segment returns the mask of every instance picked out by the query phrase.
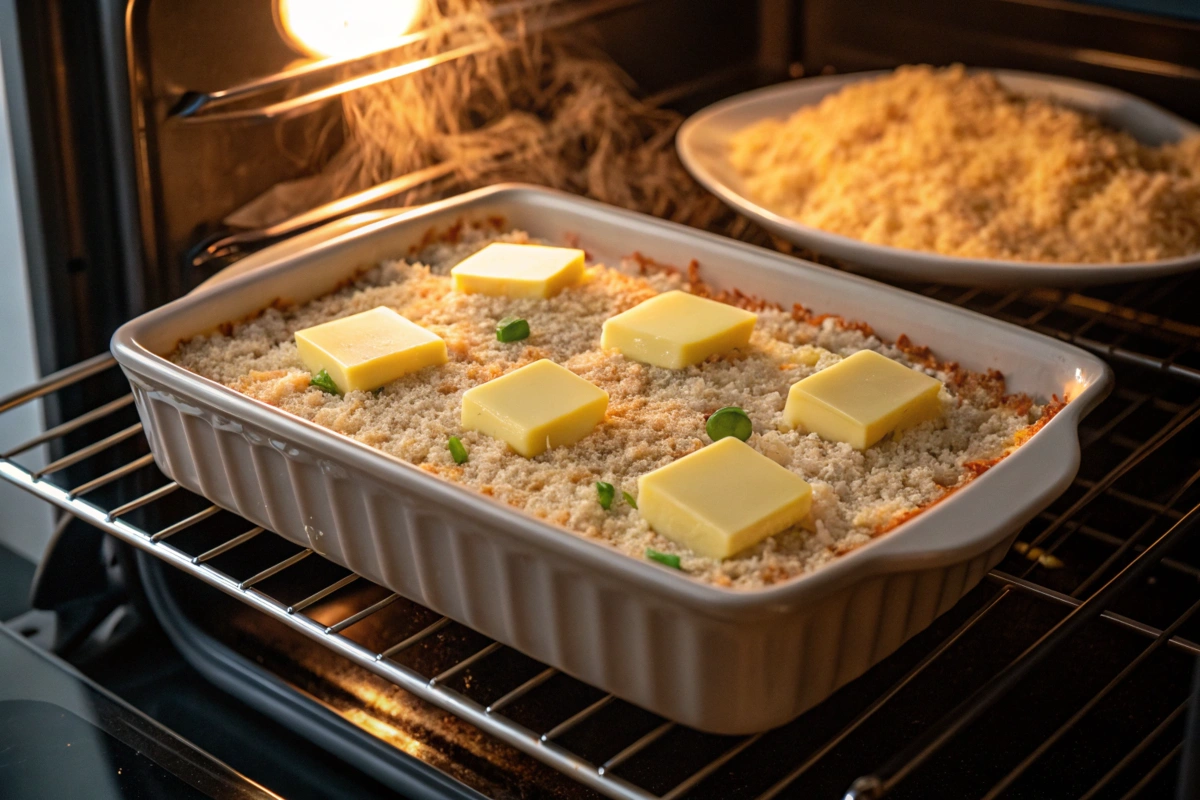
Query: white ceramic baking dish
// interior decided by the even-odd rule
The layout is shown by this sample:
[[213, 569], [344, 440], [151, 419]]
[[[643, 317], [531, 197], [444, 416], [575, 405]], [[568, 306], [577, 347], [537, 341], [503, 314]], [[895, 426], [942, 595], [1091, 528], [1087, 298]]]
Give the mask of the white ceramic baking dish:
[[[406, 596], [555, 667], [664, 716], [707, 731], [741, 734], [789, 721], [880, 660], [950, 607], [1002, 557], [1021, 526], [1069, 485], [1078, 467], [1078, 421], [1108, 393], [1112, 374], [1102, 361], [1082, 350], [992, 319], [841, 272], [565, 194], [518, 185], [479, 190], [362, 228], [160, 308], [121, 327], [111, 345], [131, 384], [157, 464], [180, 485]], [[706, 281], [777, 301], [865, 320], [887, 339], [903, 333], [970, 368], [1003, 370], [1013, 391], [1072, 398], [1064, 410], [1019, 450], [965, 489], [895, 530], [812, 574], [758, 591], [716, 588], [559, 529], [370, 448], [190, 373], [162, 358], [183, 339], [252, 313], [279, 299], [299, 302], [321, 295], [362, 266], [405, 253], [431, 229], [496, 216], [547, 241], [576, 236], [593, 259], [612, 265], [635, 251], [670, 264], [698, 259]]]

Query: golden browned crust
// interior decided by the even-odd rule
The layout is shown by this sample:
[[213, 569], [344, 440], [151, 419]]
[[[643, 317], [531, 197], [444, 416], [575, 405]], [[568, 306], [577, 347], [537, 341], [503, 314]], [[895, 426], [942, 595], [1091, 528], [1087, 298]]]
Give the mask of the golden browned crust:
[[[419, 256], [427, 265], [395, 261], [366, 272], [356, 284], [306, 304], [271, 310], [182, 344], [172, 358], [187, 368], [259, 400], [353, 438], [522, 511], [641, 558], [647, 547], [680, 555], [684, 572], [710, 584], [752, 589], [804, 574], [868, 541], [897, 520], [914, 515], [977, 475], [975, 464], [1000, 457], [1046, 413], [1030, 398], [1008, 398], [1000, 375], [976, 375], [902, 339], [896, 346], [880, 341], [868, 325], [798, 309], [787, 310], [737, 291], [715, 291], [704, 282], [698, 263], [682, 270], [634, 255], [617, 269], [591, 265], [583, 282], [548, 300], [513, 300], [455, 293], [446, 273], [453, 264], [491, 240], [527, 241], [519, 232], [496, 235], [488, 225], [429, 232], [433, 245]], [[597, 504], [594, 485], [599, 479], [636, 495], [636, 478], [705, 445], [705, 419], [727, 404], [744, 407], [755, 423], [750, 446], [807, 479], [814, 489], [813, 532], [796, 529], [774, 536], [725, 561], [701, 558], [653, 532], [633, 508], [620, 501], [607, 511]], [[943, 379], [942, 417], [861, 452], [785, 426], [781, 414], [791, 384], [851, 353], [867, 347]], [[606, 390], [611, 398], [605, 423], [574, 447], [554, 449], [534, 459], [516, 458], [502, 443], [460, 428], [460, 404], [463, 391], [541, 358], [552, 359]], [[292, 339], [295, 330], [385, 304], [440, 335], [447, 342], [448, 364], [401, 378], [379, 394], [356, 392], [336, 397], [311, 386]], [[750, 349], [713, 358], [685, 370], [664, 370], [628, 361], [597, 346], [603, 321], [657, 293], [678, 287], [757, 311], [759, 318]], [[529, 320], [534, 335], [517, 345], [496, 342], [495, 321], [514, 312]], [[468, 462], [456, 465], [445, 447], [448, 435], [459, 435], [471, 453]]]

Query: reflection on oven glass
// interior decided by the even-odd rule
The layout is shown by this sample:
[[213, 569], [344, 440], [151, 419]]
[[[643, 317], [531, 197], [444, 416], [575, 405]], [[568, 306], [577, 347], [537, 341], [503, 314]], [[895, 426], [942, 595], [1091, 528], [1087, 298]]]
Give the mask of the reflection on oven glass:
[[31, 800], [54, 797], [85, 797], [97, 800], [122, 800], [150, 796], [168, 797], [186, 800], [207, 796], [173, 775], [145, 755], [66, 709], [46, 702], [29, 700], [0, 700], [0, 779], [3, 783], [3, 796], [9, 800]]

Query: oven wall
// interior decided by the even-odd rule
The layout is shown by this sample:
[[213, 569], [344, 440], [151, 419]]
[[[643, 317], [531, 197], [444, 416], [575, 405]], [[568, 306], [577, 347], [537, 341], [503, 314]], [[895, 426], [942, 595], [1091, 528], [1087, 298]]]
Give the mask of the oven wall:
[[1101, 5], [1043, 0], [908, 0], [904, 3], [876, 0], [847, 3], [836, 0], [803, 0], [795, 31], [804, 74], [816, 74], [829, 69], [846, 72], [894, 67], [906, 63], [948, 64], [961, 61], [969, 66], [1020, 69], [1068, 76], [1121, 88], [1191, 119], [1200, 119], [1200, 22], [1176, 17], [1133, 12]]
[[[0, 315], [4, 344], [0, 349], [0, 397], [37, 380], [37, 349], [34, 341], [32, 313], [16, 179], [16, 172], [2, 58], [0, 58]], [[51, 506], [9, 484], [0, 485], [0, 544], [33, 561], [40, 559], [49, 541], [52, 529]], [[0, 450], [40, 433], [42, 423], [40, 402], [35, 402], [0, 416]], [[0, 50], [6, 45], [0, 40]]]
[[[145, 308], [141, 282], [143, 267], [136, 244], [139, 222], [136, 214], [124, 44], [125, 0], [98, 0], [82, 3], [66, 0], [0, 0], [0, 36], [9, 104], [14, 111], [11, 121], [18, 191], [40, 371], [46, 374], [107, 350], [108, 339], [119, 324]], [[51, 422], [60, 410], [47, 408]]]

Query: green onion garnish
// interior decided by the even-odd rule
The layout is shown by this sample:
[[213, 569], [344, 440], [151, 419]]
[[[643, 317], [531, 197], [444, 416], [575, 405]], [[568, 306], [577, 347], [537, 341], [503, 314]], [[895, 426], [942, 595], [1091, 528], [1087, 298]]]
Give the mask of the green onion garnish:
[[713, 413], [708, 419], [706, 425], [706, 431], [714, 442], [726, 437], [732, 436], [742, 441], [746, 441], [752, 433], [752, 422], [744, 410], [738, 407], [724, 407]]
[[326, 370], [322, 368], [316, 375], [311, 378], [310, 384], [315, 386], [328, 393], [341, 395], [341, 392]]
[[624, 499], [628, 505], [637, 510], [638, 506], [636, 500], [631, 494], [624, 490], [622, 493]]
[[468, 451], [461, 441], [458, 436], [450, 436], [448, 440], [448, 449], [455, 463], [461, 465], [467, 461], [469, 456]]
[[496, 331], [497, 340], [501, 342], [513, 342], [525, 339], [530, 336], [530, 327], [526, 320], [515, 317], [506, 317], [497, 324]]
[[603, 509], [608, 510], [612, 505], [615, 495], [615, 489], [612, 484], [604, 482], [597, 482], [596, 485], [599, 503]]
[[662, 553], [651, 548], [646, 548], [645, 555], [646, 558], [660, 563], [675, 569], [681, 569], [680, 557], [678, 555]]

